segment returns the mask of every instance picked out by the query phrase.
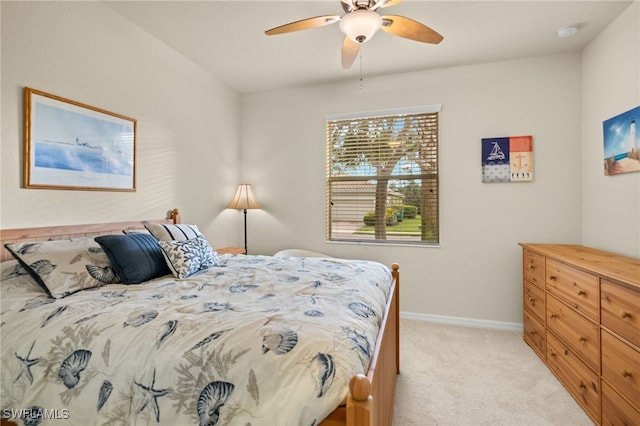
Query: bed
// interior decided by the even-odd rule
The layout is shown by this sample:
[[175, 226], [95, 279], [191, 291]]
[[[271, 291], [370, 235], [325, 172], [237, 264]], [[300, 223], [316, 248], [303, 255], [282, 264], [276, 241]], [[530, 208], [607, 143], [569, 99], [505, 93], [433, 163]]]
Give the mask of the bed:
[[[399, 372], [399, 265], [388, 267], [375, 262], [313, 257], [215, 254], [217, 264], [181, 279], [174, 276], [182, 272], [178, 266], [170, 274], [129, 285], [115, 282], [90, 288], [45, 291], [4, 246], [9, 244], [13, 251], [29, 252], [34, 242], [64, 243], [98, 239], [102, 236], [132, 234], [149, 227], [180, 224], [180, 213], [174, 208], [166, 219], [126, 222], [2, 230], [0, 335], [2, 339], [2, 378], [0, 397], [2, 424], [53, 424], [63, 418], [66, 424], [86, 424], [317, 425], [391, 425], [396, 376]], [[104, 275], [107, 268], [95, 260], [97, 272]], [[347, 317], [339, 317], [335, 305], [342, 305]], [[143, 360], [139, 366], [133, 366], [133, 360]], [[182, 242], [171, 241], [172, 247]]]

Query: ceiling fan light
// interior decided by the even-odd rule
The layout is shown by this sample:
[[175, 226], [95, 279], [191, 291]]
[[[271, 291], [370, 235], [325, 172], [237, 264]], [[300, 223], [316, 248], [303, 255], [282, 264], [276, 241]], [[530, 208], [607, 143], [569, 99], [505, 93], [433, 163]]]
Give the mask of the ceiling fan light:
[[379, 14], [373, 11], [366, 9], [360, 9], [349, 13], [342, 17], [339, 25], [342, 32], [352, 40], [358, 43], [363, 43], [370, 39], [380, 28], [382, 23], [382, 20]]

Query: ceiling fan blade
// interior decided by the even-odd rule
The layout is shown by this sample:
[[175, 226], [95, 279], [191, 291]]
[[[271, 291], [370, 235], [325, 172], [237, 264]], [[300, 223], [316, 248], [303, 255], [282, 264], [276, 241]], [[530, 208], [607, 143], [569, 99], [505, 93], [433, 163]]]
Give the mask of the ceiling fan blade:
[[421, 23], [405, 17], [396, 15], [386, 15], [382, 17], [382, 29], [386, 32], [401, 37], [426, 43], [437, 44], [443, 40], [443, 36], [437, 32]]
[[373, 8], [371, 9], [373, 10], [376, 8], [381, 7], [379, 8], [384, 8], [396, 5], [404, 1], [402, 0], [380, 0], [377, 5]]
[[355, 8], [350, 0], [341, 0], [341, 5], [345, 13], [349, 13], [354, 10], [355, 10]]
[[265, 31], [265, 35], [274, 35], [309, 29], [332, 24], [340, 20], [340, 15], [325, 15], [305, 19], [282, 25]]
[[347, 69], [351, 67], [357, 56], [359, 52], [360, 48], [360, 44], [351, 40], [349, 37], [345, 37], [342, 47], [342, 68]]

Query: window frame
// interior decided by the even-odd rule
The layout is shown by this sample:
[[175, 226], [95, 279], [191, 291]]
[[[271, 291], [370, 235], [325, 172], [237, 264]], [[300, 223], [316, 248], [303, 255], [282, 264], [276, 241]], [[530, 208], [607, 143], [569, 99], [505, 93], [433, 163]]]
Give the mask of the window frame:
[[[442, 110], [442, 104], [435, 104], [380, 110], [330, 114], [325, 115], [326, 167], [326, 180], [325, 184], [326, 194], [326, 241], [332, 243], [346, 243], [384, 245], [396, 245], [422, 247], [439, 247], [441, 242], [440, 225], [439, 169], [440, 137], [440, 114]], [[378, 118], [399, 119], [404, 116], [424, 114], [426, 116], [435, 113], [437, 120], [435, 134], [435, 160], [436, 164], [435, 173], [427, 173], [422, 169], [420, 174], [393, 174], [385, 176], [376, 170], [375, 177], [383, 177], [387, 183], [395, 181], [411, 181], [420, 180], [422, 188], [425, 179], [431, 179], [431, 186], [435, 185], [436, 190], [435, 213], [436, 240], [424, 240], [389, 238], [385, 228], [384, 239], [370, 238], [336, 238], [333, 234], [333, 201], [336, 197], [332, 190], [333, 186], [338, 182], [358, 181], [364, 182], [372, 176], [354, 174], [338, 178], [332, 172], [332, 155], [334, 151], [333, 140], [330, 136], [330, 126], [332, 122], [348, 120], [369, 120]], [[406, 155], [402, 155], [406, 162]], [[388, 204], [388, 197], [384, 202]], [[377, 196], [374, 200], [375, 204]]]

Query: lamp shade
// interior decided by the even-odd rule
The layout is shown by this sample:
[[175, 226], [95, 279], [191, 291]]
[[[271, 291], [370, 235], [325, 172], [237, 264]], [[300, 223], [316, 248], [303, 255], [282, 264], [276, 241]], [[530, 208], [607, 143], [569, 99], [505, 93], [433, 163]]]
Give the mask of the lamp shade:
[[252, 185], [248, 184], [240, 184], [231, 202], [228, 206], [228, 208], [235, 209], [257, 209], [262, 208], [260, 204], [257, 200], [253, 191]]
[[361, 10], [356, 10], [342, 17], [339, 25], [342, 32], [353, 41], [359, 43], [363, 43], [368, 40], [381, 28], [382, 20], [379, 14], [373, 11], [365, 9], [359, 9]]

